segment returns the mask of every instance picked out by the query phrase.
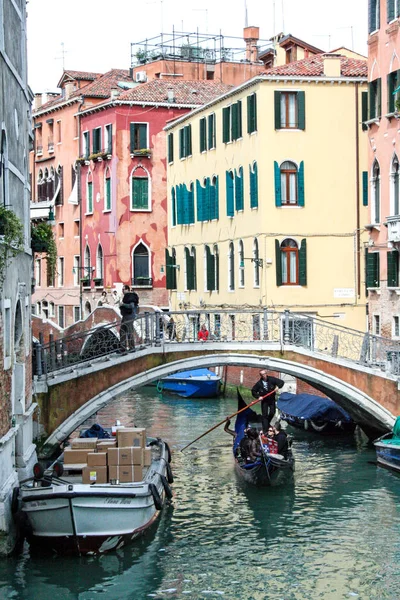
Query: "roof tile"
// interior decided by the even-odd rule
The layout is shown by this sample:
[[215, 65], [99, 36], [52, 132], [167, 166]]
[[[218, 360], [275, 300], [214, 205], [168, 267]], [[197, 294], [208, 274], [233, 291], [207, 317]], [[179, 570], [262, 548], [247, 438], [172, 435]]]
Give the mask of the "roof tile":
[[[263, 73], [268, 76], [278, 76], [280, 75], [290, 77], [320, 77], [324, 76], [324, 54], [320, 54], [307, 58], [287, 64], [270, 68]], [[354, 59], [341, 56], [341, 73], [342, 77], [367, 77], [368, 73], [367, 60]]]
[[234, 86], [218, 82], [205, 80], [199, 81], [185, 81], [187, 80], [173, 81], [156, 79], [148, 82], [139, 84], [135, 87], [119, 95], [118, 100], [122, 101], [162, 103], [168, 102], [169, 95], [169, 91], [173, 90], [174, 100], [171, 104], [202, 105], [231, 90]]

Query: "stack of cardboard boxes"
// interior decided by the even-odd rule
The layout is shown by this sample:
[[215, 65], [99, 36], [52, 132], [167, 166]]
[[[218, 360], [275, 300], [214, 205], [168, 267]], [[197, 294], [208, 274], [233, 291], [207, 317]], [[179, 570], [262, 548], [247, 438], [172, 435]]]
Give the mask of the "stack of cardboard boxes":
[[121, 427], [116, 430], [116, 439], [99, 440], [95, 438], [77, 438], [71, 441], [71, 448], [64, 449], [64, 469], [69, 470], [82, 470], [82, 480], [83, 484], [104, 483], [124, 483], [142, 481], [144, 468], [151, 465], [151, 448], [146, 446], [146, 430], [142, 428], [127, 428]]

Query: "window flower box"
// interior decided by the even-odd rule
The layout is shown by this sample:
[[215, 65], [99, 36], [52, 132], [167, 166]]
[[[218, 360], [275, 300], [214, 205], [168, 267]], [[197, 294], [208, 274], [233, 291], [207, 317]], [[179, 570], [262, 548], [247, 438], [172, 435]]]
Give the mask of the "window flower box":
[[94, 278], [93, 281], [96, 287], [103, 287], [103, 278]]
[[130, 155], [131, 155], [132, 159], [134, 157], [150, 157], [151, 155], [151, 150], [147, 148], [143, 149], [137, 149], [132, 151]]
[[90, 287], [90, 279], [84, 278], [82, 278], [81, 281], [82, 287]]

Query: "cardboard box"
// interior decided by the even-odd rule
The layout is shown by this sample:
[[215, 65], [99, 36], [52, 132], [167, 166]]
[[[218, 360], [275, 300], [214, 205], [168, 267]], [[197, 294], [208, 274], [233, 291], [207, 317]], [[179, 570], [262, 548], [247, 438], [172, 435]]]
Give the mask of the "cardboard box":
[[142, 481], [143, 477], [143, 467], [139, 465], [110, 465], [109, 468], [109, 480], [113, 479], [117, 480], [121, 483], [127, 483], [137, 481]]
[[132, 447], [119, 448], [108, 448], [107, 452], [108, 454], [108, 465], [143, 465], [144, 458], [143, 454], [144, 450], [140, 447]]
[[104, 440], [98, 441], [97, 446], [97, 450], [99, 451], [106, 452], [108, 447], [116, 447], [116, 439], [112, 439], [114, 440]]
[[143, 465], [147, 467], [151, 465], [152, 459], [152, 452], [151, 447], [146, 447], [143, 452], [144, 458]]
[[117, 446], [125, 448], [131, 446], [144, 448], [146, 444], [146, 432], [145, 428], [125, 428], [117, 430]]
[[90, 466], [106, 466], [107, 464], [107, 452], [90, 452], [87, 456], [87, 465]]
[[82, 482], [85, 484], [104, 483], [108, 483], [108, 470], [107, 466], [86, 466], [82, 471]]
[[87, 463], [87, 457], [91, 450], [89, 449], [82, 449], [66, 448], [64, 451], [64, 465]]
[[75, 449], [96, 449], [97, 444], [98, 442], [98, 438], [75, 438], [71, 440], [71, 447]]

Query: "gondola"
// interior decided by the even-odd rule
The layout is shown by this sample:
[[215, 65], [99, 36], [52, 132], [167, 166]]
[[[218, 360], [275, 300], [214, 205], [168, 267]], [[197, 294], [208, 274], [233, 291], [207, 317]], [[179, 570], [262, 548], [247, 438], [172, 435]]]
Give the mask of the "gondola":
[[242, 410], [236, 417], [235, 430], [235, 436], [232, 449], [235, 463], [235, 468], [238, 475], [244, 482], [257, 486], [271, 486], [280, 485], [289, 481], [293, 478], [295, 463], [291, 448], [291, 440], [288, 439], [289, 447], [286, 458], [279, 454], [269, 452], [269, 447], [261, 441], [261, 457], [252, 463], [245, 462], [240, 456], [240, 443], [245, 435], [245, 429], [250, 425], [255, 427], [260, 431], [259, 416], [251, 408], [243, 409], [247, 406], [238, 389], [238, 410]]

